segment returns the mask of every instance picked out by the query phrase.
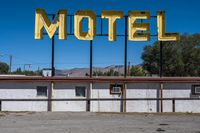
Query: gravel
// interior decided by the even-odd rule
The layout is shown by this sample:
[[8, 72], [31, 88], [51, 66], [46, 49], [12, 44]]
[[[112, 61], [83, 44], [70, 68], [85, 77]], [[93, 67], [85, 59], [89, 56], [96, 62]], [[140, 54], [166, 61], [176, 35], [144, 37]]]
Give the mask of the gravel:
[[43, 112], [39, 113], [29, 112], [11, 113], [5, 112], [0, 114], [0, 133], [200, 133], [200, 114], [183, 114], [175, 113], [169, 114], [163, 113], [165, 114], [160, 114], [154, 113], [156, 114], [134, 113], [96, 113], [80, 112], [76, 113], [66, 112]]

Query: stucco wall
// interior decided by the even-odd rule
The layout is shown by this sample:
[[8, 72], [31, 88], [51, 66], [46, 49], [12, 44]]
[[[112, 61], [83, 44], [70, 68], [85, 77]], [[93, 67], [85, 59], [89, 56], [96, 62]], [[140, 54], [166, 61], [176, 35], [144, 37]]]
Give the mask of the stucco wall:
[[[164, 84], [163, 97], [166, 98], [190, 98], [191, 96], [191, 86], [194, 84], [181, 83], [183, 84], [173, 83], [166, 83], [168, 84]], [[176, 99], [175, 104], [175, 111], [178, 112], [200, 112], [200, 101], [198, 100], [190, 100], [192, 101], [181, 100], [177, 101]], [[163, 101], [163, 111], [166, 112], [172, 112], [172, 101]]]
[[[127, 92], [126, 97], [129, 98], [157, 98], [159, 94], [158, 95], [159, 84], [153, 83], [131, 83], [127, 84]], [[157, 112], [158, 107], [157, 103], [158, 105], [157, 101], [127, 101], [127, 103], [126, 107], [127, 107], [126, 111], [129, 112]]]
[[[37, 94], [37, 89], [36, 91], [37, 86], [47, 86], [48, 90], [51, 86], [51, 83], [39, 82], [0, 82], [0, 99], [7, 99], [11, 98], [15, 99], [19, 98], [23, 99], [46, 98], [48, 97], [38, 97]], [[157, 98], [161, 95], [159, 93], [160, 83], [127, 83], [126, 98]], [[47, 111], [47, 102], [8, 102], [2, 101], [1, 105], [2, 111]], [[191, 98], [191, 86], [194, 84], [180, 83], [168, 83], [164, 84], [163, 95], [164, 98]], [[77, 97], [75, 94], [75, 86], [85, 86], [87, 90], [91, 87], [89, 83], [68, 83], [58, 82], [54, 84], [54, 89], [52, 95], [54, 99], [61, 98], [87, 98], [85, 97]], [[157, 112], [160, 107], [160, 103], [157, 101], [126, 101], [126, 112]], [[86, 111], [86, 101], [53, 101], [52, 104], [52, 111]], [[91, 101], [90, 106], [91, 112], [120, 112], [122, 105], [121, 101]], [[91, 98], [121, 98], [121, 95], [116, 95], [110, 94], [110, 83], [93, 83], [91, 91]], [[175, 102], [175, 112], [200, 112], [200, 101], [196, 100], [190, 101], [186, 101], [183, 100]], [[172, 101], [163, 101], [163, 112], [172, 112]]]
[[[121, 102], [119, 101], [92, 101], [91, 104], [91, 111], [94, 112], [120, 112], [120, 108]], [[108, 83], [95, 83], [94, 82], [92, 91], [91, 96], [91, 98], [119, 98], [122, 96], [116, 95], [111, 95], [110, 92], [110, 84]]]
[[[85, 83], [86, 84], [82, 83], [84, 84], [76, 83], [55, 83], [55, 87], [53, 93], [53, 98], [59, 98], [57, 99], [62, 98], [72, 98], [76, 99], [77, 98], [81, 98], [85, 99], [86, 97], [77, 97], [75, 94], [75, 87], [78, 86], [82, 86], [86, 87], [87, 90], [89, 88], [89, 84]], [[55, 101], [53, 102], [52, 103], [52, 111], [86, 111], [86, 101]], [[87, 96], [87, 94], [85, 95]]]
[[[47, 86], [49, 89], [50, 85], [51, 84], [45, 83], [36, 82], [28, 83], [19, 83], [13, 82], [5, 83], [7, 82], [2, 83], [1, 81], [0, 86], [0, 98], [5, 99], [25, 99], [44, 98], [48, 98], [46, 97], [38, 97], [36, 87], [39, 86]], [[47, 102], [41, 101], [43, 102], [12, 102], [2, 101], [1, 105], [2, 111], [47, 111]]]

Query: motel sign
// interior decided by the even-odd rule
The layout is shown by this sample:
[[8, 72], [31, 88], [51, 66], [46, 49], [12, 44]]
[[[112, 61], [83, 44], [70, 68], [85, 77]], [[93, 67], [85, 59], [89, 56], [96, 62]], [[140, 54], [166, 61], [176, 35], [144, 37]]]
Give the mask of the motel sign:
[[[52, 38], [55, 34], [58, 28], [58, 38], [61, 40], [66, 40], [67, 38], [67, 10], [59, 10], [59, 11], [56, 16], [51, 22], [46, 13], [44, 9], [36, 9], [35, 20], [35, 39], [42, 39], [43, 37], [43, 29], [44, 27], [49, 37]], [[74, 18], [74, 34], [78, 40], [92, 40], [95, 38], [96, 34], [96, 14], [91, 10], [80, 10], [75, 13]], [[150, 23], [142, 22], [138, 22], [137, 20], [141, 20], [150, 19], [150, 12], [146, 11], [129, 11], [128, 16], [128, 40], [131, 41], [146, 41], [150, 40], [150, 32], [149, 34], [150, 27]], [[117, 20], [123, 19], [124, 15], [123, 11], [118, 11], [104, 10], [106, 11], [102, 11], [101, 18], [103, 19], [107, 19], [108, 21], [108, 40], [111, 41], [115, 41], [116, 39], [116, 28]], [[180, 37], [178, 33], [167, 33], [166, 30], [166, 21], [165, 12], [161, 11], [157, 11], [157, 29], [158, 41], [175, 41], [179, 40]], [[88, 31], [83, 33], [82, 29], [83, 25], [82, 22], [84, 18], [88, 19]]]

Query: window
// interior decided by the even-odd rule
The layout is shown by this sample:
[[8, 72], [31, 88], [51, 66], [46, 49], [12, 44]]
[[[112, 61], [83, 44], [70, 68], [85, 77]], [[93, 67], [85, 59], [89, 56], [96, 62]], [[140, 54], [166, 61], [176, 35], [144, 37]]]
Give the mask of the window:
[[121, 91], [121, 87], [112, 87], [112, 92], [115, 93], [120, 93]]
[[192, 87], [191, 94], [194, 95], [200, 95], [200, 85], [192, 85]]
[[111, 84], [110, 87], [110, 94], [121, 94], [122, 92], [123, 84]]
[[78, 97], [86, 97], [86, 87], [82, 86], [77, 86], [75, 89], [75, 95]]
[[45, 96], [46, 98], [47, 94], [47, 87], [45, 86], [37, 86], [37, 96]]

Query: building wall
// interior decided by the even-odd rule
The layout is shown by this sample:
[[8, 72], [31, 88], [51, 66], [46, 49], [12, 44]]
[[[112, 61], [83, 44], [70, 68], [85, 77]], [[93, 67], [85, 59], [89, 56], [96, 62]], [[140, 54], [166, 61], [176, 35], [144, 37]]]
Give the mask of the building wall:
[[[17, 82], [19, 83], [13, 82], [8, 82], [10, 83], [2, 82], [0, 84], [0, 99], [27, 99], [25, 98], [30, 99], [48, 98], [46, 97], [38, 97], [36, 87], [39, 86], [47, 86], [49, 89], [50, 85], [51, 84], [45, 83], [41, 83], [37, 82], [27, 83]], [[15, 102], [9, 101], [2, 101], [1, 106], [1, 110], [4, 111], [47, 111], [47, 103], [46, 101], [34, 102], [23, 102], [19, 101]]]
[[[55, 83], [55, 87], [53, 93], [53, 98], [56, 99], [57, 97], [57, 99], [61, 98], [59, 99], [66, 98], [72, 98], [76, 99], [77, 98], [81, 98], [85, 99], [86, 97], [77, 97], [75, 94], [75, 87], [78, 86], [83, 86], [87, 88], [85, 89], [89, 89], [89, 84], [85, 83], [86, 84], [82, 83], [84, 84], [78, 83]], [[86, 101], [53, 101], [52, 104], [52, 111], [86, 111]], [[85, 95], [87, 96], [87, 94]]]
[[[159, 84], [153, 83], [131, 83], [127, 84], [126, 98], [159, 98]], [[159, 108], [158, 105], [157, 101], [149, 101], [146, 100], [142, 101], [127, 101], [126, 108], [127, 106], [126, 111], [129, 112], [157, 112], [158, 108]]]
[[[94, 112], [120, 112], [121, 101], [91, 101], [91, 111]], [[121, 98], [121, 96], [119, 95], [111, 95], [110, 92], [110, 84], [108, 83], [94, 83], [93, 86], [91, 94], [91, 98]]]
[[[163, 97], [166, 98], [188, 98], [192, 97], [191, 94], [191, 86], [194, 84], [189, 84], [185, 83], [181, 84], [175, 83], [166, 83], [168, 84], [164, 84]], [[188, 101], [184, 100], [176, 100], [175, 103], [175, 111], [178, 112], [200, 112], [200, 101], [198, 100], [192, 100]], [[163, 101], [163, 111], [166, 112], [172, 112], [172, 101]]]
[[[50, 89], [52, 84], [44, 82], [0, 82], [0, 99], [36, 99], [40, 98], [44, 99], [49, 97], [38, 97], [36, 93], [37, 93], [36, 86], [47, 86], [48, 89]], [[126, 91], [126, 98], [160, 98], [160, 83], [128, 83]], [[44, 101], [36, 102], [10, 102], [2, 101], [1, 106], [2, 111], [47, 111], [47, 107], [48, 103]], [[52, 94], [52, 98], [57, 99], [64, 98], [81, 98], [85, 99], [87, 97], [77, 97], [75, 94], [75, 90], [76, 86], [85, 86], [89, 91], [90, 87], [90, 83], [64, 83], [58, 82], [54, 84], [54, 89]], [[192, 84], [182, 83], [167, 83], [162, 87], [164, 87], [163, 92], [163, 98], [191, 98], [191, 88]], [[142, 101], [126, 101], [126, 112], [155, 112], [159, 111], [160, 105], [160, 101]], [[90, 112], [120, 112], [123, 105], [121, 101], [90, 101]], [[86, 101], [52, 101], [52, 111], [86, 111]], [[90, 95], [91, 98], [121, 98], [121, 95], [114, 95], [110, 94], [110, 83], [93, 83]], [[175, 102], [175, 112], [200, 112], [200, 100], [186, 101], [182, 100]], [[163, 112], [172, 112], [172, 100], [168, 101], [163, 101]]]

